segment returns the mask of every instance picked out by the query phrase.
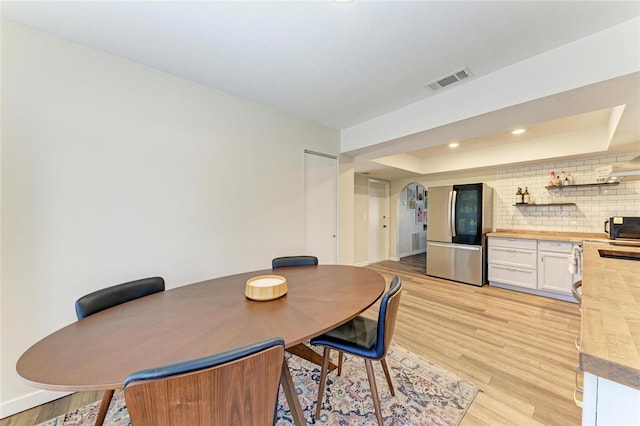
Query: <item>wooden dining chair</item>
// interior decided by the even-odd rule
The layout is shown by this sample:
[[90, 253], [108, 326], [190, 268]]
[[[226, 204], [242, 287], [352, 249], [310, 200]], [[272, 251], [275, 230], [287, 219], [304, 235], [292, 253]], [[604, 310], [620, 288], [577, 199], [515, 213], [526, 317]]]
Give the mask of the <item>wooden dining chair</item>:
[[[165, 283], [163, 277], [150, 277], [120, 284], [101, 289], [83, 296], [76, 301], [75, 306], [76, 315], [79, 320], [104, 310], [138, 298], [165, 290]], [[95, 422], [95, 426], [102, 426], [108, 410], [115, 390], [105, 390]]]
[[311, 345], [324, 346], [323, 356], [316, 411], [316, 423], [320, 416], [327, 372], [329, 364], [331, 348], [339, 351], [338, 376], [342, 370], [343, 354], [346, 353], [360, 357], [364, 360], [373, 400], [378, 424], [382, 426], [383, 422], [380, 404], [373, 369], [372, 360], [380, 360], [391, 394], [395, 396], [395, 393], [386, 361], [386, 356], [394, 331], [402, 287], [402, 280], [396, 275], [391, 281], [389, 289], [383, 296], [380, 306], [377, 321], [362, 316], [358, 316], [346, 323], [326, 333], [311, 339]]
[[179, 425], [202, 426], [251, 425], [262, 426], [274, 423], [276, 411], [278, 392], [284, 359], [284, 341], [280, 338], [274, 338], [225, 352], [179, 363], [136, 372], [127, 377], [124, 383], [124, 395], [132, 426], [175, 426]]
[[272, 260], [272, 268], [274, 269], [282, 267], [295, 266], [318, 265], [318, 258], [314, 256], [286, 256], [282, 257], [277, 257]]

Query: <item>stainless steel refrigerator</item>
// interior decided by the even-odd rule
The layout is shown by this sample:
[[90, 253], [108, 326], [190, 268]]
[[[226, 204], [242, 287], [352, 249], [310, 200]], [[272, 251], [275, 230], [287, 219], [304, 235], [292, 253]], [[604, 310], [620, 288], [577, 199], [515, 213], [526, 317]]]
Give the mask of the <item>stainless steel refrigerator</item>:
[[486, 249], [486, 233], [493, 231], [493, 189], [482, 183], [428, 188], [427, 233], [427, 251], [426, 274], [432, 276], [480, 286], [487, 282]]

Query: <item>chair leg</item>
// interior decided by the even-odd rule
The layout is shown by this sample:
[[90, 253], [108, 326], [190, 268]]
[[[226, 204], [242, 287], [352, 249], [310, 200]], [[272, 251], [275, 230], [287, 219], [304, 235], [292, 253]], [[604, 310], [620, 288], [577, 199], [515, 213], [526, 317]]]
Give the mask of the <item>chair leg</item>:
[[324, 346], [323, 357], [323, 361], [321, 369], [321, 374], [319, 386], [316, 413], [315, 419], [318, 421], [321, 412], [323, 396], [330, 357], [330, 348]]
[[341, 376], [342, 370], [344, 353], [341, 351], [339, 351], [339, 355], [338, 372], [338, 376]]
[[110, 405], [114, 392], [114, 390], [106, 390], [103, 395], [103, 397], [99, 409], [99, 411], [96, 417], [95, 426], [102, 426]]
[[380, 361], [383, 368], [388, 385], [392, 396], [395, 396], [394, 388], [392, 383], [391, 378], [388, 367], [386, 362], [386, 358], [383, 357]]
[[371, 359], [364, 359], [368, 378], [370, 385], [371, 391], [371, 395], [373, 400], [376, 413], [377, 420], [379, 425], [383, 426], [383, 422], [377, 388], [375, 381], [374, 373]]

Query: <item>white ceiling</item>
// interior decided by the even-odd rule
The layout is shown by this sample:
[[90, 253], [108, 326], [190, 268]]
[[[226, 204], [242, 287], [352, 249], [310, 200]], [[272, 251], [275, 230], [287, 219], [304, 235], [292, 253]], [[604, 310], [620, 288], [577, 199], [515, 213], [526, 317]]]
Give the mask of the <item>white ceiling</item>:
[[[82, 1], [60, 2], [2, 1], [2, 17], [166, 72], [211, 86], [226, 92], [272, 106], [314, 122], [342, 130], [438, 94], [425, 89], [424, 85], [467, 66], [477, 79], [508, 66], [640, 16], [640, 1], [464, 1], [355, 1], [349, 3], [330, 1], [249, 2], [243, 1], [136, 1]], [[588, 115], [536, 125], [529, 135], [567, 132], [566, 126], [588, 128], [611, 112], [601, 111]], [[511, 140], [494, 136], [490, 126], [474, 123], [475, 133], [464, 135], [474, 146], [500, 144]], [[402, 170], [385, 174], [379, 170], [389, 168], [367, 161], [382, 155], [383, 150], [376, 154], [370, 149], [358, 172], [368, 168], [381, 179], [403, 176]], [[413, 142], [406, 151], [420, 158], [443, 155], [443, 147]], [[640, 135], [637, 120], [624, 119], [627, 135], [621, 146]], [[637, 106], [630, 106], [625, 114], [638, 119]], [[438, 145], [450, 142], [442, 138]]]

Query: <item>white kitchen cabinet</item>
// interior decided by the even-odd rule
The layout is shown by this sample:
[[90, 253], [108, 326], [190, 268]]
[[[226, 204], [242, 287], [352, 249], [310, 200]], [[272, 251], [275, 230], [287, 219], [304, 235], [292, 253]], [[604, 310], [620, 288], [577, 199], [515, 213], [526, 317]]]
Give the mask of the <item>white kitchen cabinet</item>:
[[490, 285], [568, 301], [575, 302], [572, 293], [572, 284], [580, 279], [580, 275], [570, 273], [568, 269], [569, 261], [575, 243], [563, 241], [553, 241], [530, 239], [494, 237], [488, 237], [488, 277]]
[[536, 240], [512, 238], [494, 238], [490, 237], [488, 245], [488, 278], [490, 283], [498, 286], [501, 284], [531, 289], [537, 289], [537, 264], [536, 260], [537, 248], [537, 244]]
[[580, 275], [571, 273], [568, 269], [569, 259], [572, 253], [575, 244], [570, 242], [556, 241], [544, 241], [538, 240], [538, 247], [537, 288], [541, 290], [567, 294], [571, 294], [571, 288], [572, 284], [580, 279]]
[[584, 374], [584, 387], [582, 421], [582, 426], [635, 425], [640, 424], [640, 390], [629, 387], [586, 372]]

